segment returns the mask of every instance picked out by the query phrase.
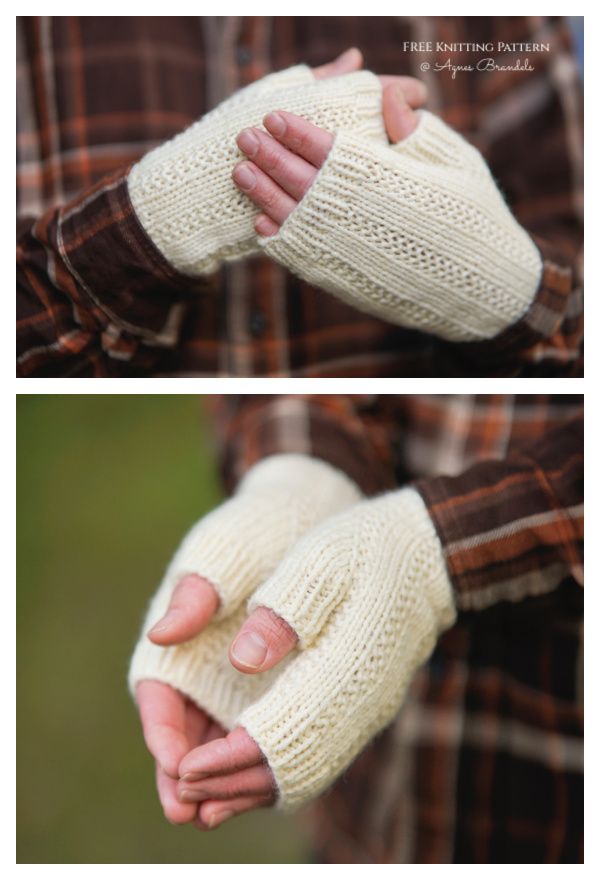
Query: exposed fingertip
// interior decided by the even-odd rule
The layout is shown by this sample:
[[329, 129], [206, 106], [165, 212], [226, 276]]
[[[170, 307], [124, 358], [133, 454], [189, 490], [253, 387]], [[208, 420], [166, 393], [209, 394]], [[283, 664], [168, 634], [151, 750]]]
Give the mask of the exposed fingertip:
[[280, 113], [275, 111], [270, 113], [264, 117], [263, 123], [269, 132], [276, 137], [281, 137], [285, 134], [286, 128], [286, 122], [284, 118]]
[[194, 826], [198, 831], [205, 832], [209, 830], [207, 825], [202, 819], [199, 814], [194, 820], [193, 823]]
[[254, 225], [256, 232], [263, 237], [270, 237], [276, 234], [279, 230], [279, 226], [265, 214], [260, 214], [256, 219]]
[[241, 162], [236, 165], [232, 173], [233, 178], [235, 182], [242, 190], [247, 192], [252, 190], [256, 184], [256, 177], [249, 162]]
[[253, 671], [259, 670], [267, 656], [268, 647], [265, 641], [259, 633], [252, 630], [244, 630], [234, 641], [230, 650], [230, 657], [235, 666], [243, 667]]
[[211, 774], [207, 772], [188, 772], [181, 776], [181, 782], [195, 782], [200, 781], [205, 778], [209, 777]]
[[[163, 814], [169, 823], [176, 826], [187, 824], [192, 820], [193, 815], [192, 811], [180, 812], [171, 807], [163, 809]], [[188, 807], [194, 807], [190, 804], [181, 804], [181, 808]]]
[[212, 829], [217, 827], [224, 822], [233, 817], [234, 813], [230, 810], [225, 810], [223, 811], [217, 811], [211, 814], [208, 820], [208, 827]]
[[178, 762], [173, 758], [165, 756], [164, 760], [159, 760], [159, 766], [164, 775], [176, 781], [179, 777], [178, 772]]
[[251, 157], [255, 156], [260, 147], [260, 143], [256, 134], [251, 128], [248, 128], [239, 133], [236, 139], [236, 142], [239, 148], [247, 155]]
[[161, 640], [165, 637], [175, 624], [181, 621], [181, 612], [175, 609], [171, 609], [148, 631], [147, 635], [152, 641]]
[[362, 64], [363, 62], [363, 56], [361, 50], [356, 47], [351, 47], [343, 53], [339, 58], [338, 61], [343, 61], [347, 63]]

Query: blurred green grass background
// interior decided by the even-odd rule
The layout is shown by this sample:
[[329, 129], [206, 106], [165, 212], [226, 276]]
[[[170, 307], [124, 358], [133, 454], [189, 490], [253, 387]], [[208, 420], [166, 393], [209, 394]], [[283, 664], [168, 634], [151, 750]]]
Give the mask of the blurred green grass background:
[[198, 397], [183, 395], [17, 395], [17, 561], [17, 736], [18, 750], [17, 861], [23, 863], [297, 863], [307, 860], [307, 839], [299, 823], [268, 810], [242, 816], [215, 832], [202, 834], [191, 827], [174, 827], [163, 818], [154, 789], [152, 760], [143, 746], [138, 720], [125, 683], [128, 662], [146, 604], [186, 528], [221, 499], [209, 422]]

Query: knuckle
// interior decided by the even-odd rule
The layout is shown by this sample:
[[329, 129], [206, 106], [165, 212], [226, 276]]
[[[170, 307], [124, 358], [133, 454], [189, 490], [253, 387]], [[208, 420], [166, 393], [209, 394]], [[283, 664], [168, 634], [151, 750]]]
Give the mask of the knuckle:
[[263, 606], [260, 610], [261, 612], [261, 626], [265, 635], [272, 646], [280, 648], [287, 648], [290, 644], [295, 642], [297, 637], [291, 626], [282, 618], [272, 610]]
[[268, 212], [276, 208], [278, 203], [278, 194], [273, 185], [269, 183], [265, 183], [260, 190], [260, 203]]
[[300, 151], [303, 152], [310, 150], [312, 143], [312, 137], [311, 133], [302, 129], [297, 132], [297, 146]]
[[270, 151], [269, 162], [271, 170], [280, 175], [286, 175], [289, 169], [289, 161], [285, 153], [276, 149]]
[[224, 738], [213, 742], [214, 756], [228, 766], [235, 765], [235, 752], [233, 744], [229, 741], [228, 736]]

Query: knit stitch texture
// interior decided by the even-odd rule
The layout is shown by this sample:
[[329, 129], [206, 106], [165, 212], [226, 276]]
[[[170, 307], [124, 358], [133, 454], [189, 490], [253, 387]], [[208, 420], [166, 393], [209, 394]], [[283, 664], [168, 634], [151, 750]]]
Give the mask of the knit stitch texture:
[[182, 133], [149, 153], [132, 168], [128, 180], [130, 196], [137, 215], [149, 236], [168, 261], [181, 272], [193, 276], [211, 273], [224, 260], [233, 260], [259, 251], [253, 223], [258, 211], [233, 182], [231, 175], [236, 162], [243, 158], [234, 138], [248, 126], [262, 127], [263, 116], [276, 109], [292, 112], [331, 132], [349, 129], [359, 136], [386, 141], [381, 111], [381, 86], [376, 76], [366, 71], [317, 81], [308, 67], [301, 65], [265, 78], [239, 91]]
[[317, 526], [294, 546], [270, 579], [253, 594], [248, 610], [264, 605], [277, 613], [298, 632], [300, 652], [260, 698], [246, 708], [237, 720], [260, 746], [277, 781], [280, 807], [289, 810], [297, 808], [327, 788], [373, 736], [392, 719], [400, 707], [415, 670], [430, 655], [439, 633], [454, 622], [456, 613], [442, 547], [421, 496], [411, 487], [357, 504]]
[[258, 239], [267, 254], [314, 285], [335, 294], [356, 307], [391, 322], [431, 333], [452, 341], [469, 341], [493, 337], [523, 316], [532, 301], [541, 275], [542, 261], [535, 244], [510, 213], [481, 154], [440, 119], [426, 111], [419, 111], [418, 127], [408, 138], [393, 146], [383, 145], [353, 132], [339, 132], [327, 159], [310, 189], [275, 236]]
[[[246, 616], [243, 600], [271, 575], [285, 554], [301, 535], [330, 515], [337, 513], [359, 500], [361, 492], [348, 477], [324, 462], [303, 455], [283, 454], [265, 458], [251, 469], [240, 483], [234, 496], [202, 519], [191, 529], [174, 557], [150, 606], [130, 665], [129, 686], [134, 699], [136, 685], [147, 678], [162, 681], [184, 693], [226, 727], [231, 727], [235, 717], [264, 691], [279, 673], [282, 667], [263, 674], [248, 677], [234, 669], [228, 659], [228, 648]], [[166, 613], [174, 588], [183, 576], [189, 573], [202, 575], [213, 584], [220, 597], [219, 611], [205, 630], [184, 644], [172, 647], [160, 647], [150, 642], [145, 633]]]

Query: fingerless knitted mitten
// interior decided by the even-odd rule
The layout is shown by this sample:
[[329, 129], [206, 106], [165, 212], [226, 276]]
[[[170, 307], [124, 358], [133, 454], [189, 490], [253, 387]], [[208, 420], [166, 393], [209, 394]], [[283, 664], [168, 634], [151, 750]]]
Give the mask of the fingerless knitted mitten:
[[[240, 483], [234, 496], [202, 519], [189, 532], [169, 566], [162, 583], [152, 601], [130, 665], [129, 685], [134, 698], [136, 684], [145, 678], [162, 681], [183, 692], [228, 728], [242, 709], [265, 691], [282, 667], [257, 676], [244, 676], [232, 667], [228, 659], [228, 648], [246, 616], [242, 603], [274, 570], [284, 555], [302, 534], [327, 517], [348, 507], [360, 498], [360, 491], [348, 477], [324, 462], [303, 455], [285, 454], [268, 457], [253, 467]], [[215, 618], [203, 632], [183, 645], [168, 647], [155, 646], [145, 634], [166, 612], [174, 588], [183, 576], [190, 573], [201, 575], [212, 583], [222, 600]]]
[[373, 736], [390, 721], [398, 711], [415, 670], [430, 655], [439, 633], [455, 621], [455, 609], [440, 542], [421, 496], [411, 487], [360, 503], [319, 525], [296, 544], [269, 580], [252, 597], [248, 609], [266, 605], [288, 622], [298, 634], [300, 651], [262, 697], [243, 711], [237, 721], [256, 741], [273, 771], [279, 791], [279, 805], [287, 809], [298, 807], [328, 787]]
[[183, 274], [200, 275], [214, 271], [222, 260], [238, 258], [259, 250], [253, 221], [258, 211], [233, 183], [231, 175], [235, 163], [243, 157], [235, 142], [236, 136], [247, 126], [260, 126], [265, 115], [279, 108], [295, 113], [332, 132], [349, 128], [359, 136], [386, 141], [381, 111], [381, 88], [377, 77], [366, 71], [319, 81], [315, 80], [309, 68], [301, 65], [267, 77], [239, 91], [182, 133], [149, 153], [131, 169], [128, 180], [130, 196], [137, 215], [149, 236], [168, 261]]
[[428, 332], [449, 340], [466, 341], [493, 337], [524, 315], [538, 287], [542, 264], [538, 250], [525, 230], [517, 223], [503, 199], [480, 152], [433, 114], [420, 110], [418, 127], [408, 138], [393, 146], [378, 144], [352, 132], [338, 133], [329, 156], [314, 183], [274, 237], [258, 239], [267, 254], [305, 279], [357, 307], [393, 323]]

